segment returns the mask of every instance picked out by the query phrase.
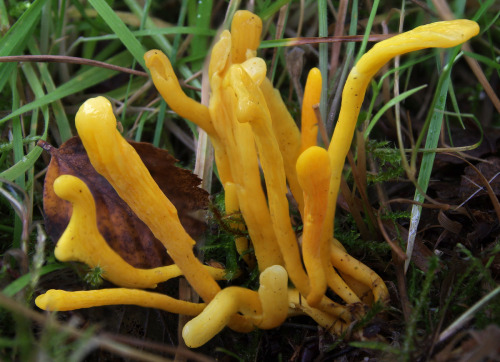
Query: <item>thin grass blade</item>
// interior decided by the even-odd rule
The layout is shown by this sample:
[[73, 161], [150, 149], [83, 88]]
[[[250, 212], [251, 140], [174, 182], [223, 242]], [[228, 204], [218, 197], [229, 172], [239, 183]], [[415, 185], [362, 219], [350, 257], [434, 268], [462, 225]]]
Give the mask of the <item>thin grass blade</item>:
[[143, 57], [145, 50], [142, 45], [124, 23], [107, 3], [103, 0], [89, 0], [90, 3], [113, 31], [133, 56], [138, 63], [145, 69], [147, 69]]
[[[84, 71], [70, 81], [60, 86], [53, 91], [34, 101], [21, 107], [14, 112], [0, 120], [0, 124], [1, 124], [12, 118], [33, 110], [45, 105], [93, 86], [111, 77], [117, 73], [114, 71], [102, 68], [91, 68]], [[123, 52], [108, 60], [109, 63], [121, 66], [130, 66], [131, 58], [128, 52]]]
[[[43, 7], [47, 0], [35, 0], [29, 7], [9, 30], [0, 40], [0, 56], [5, 56], [17, 54], [20, 54], [24, 49], [31, 36], [33, 27], [38, 23]], [[10, 75], [15, 67], [15, 64], [0, 64], [0, 92], [7, 82]]]
[[[457, 54], [458, 50], [452, 51], [453, 56], [440, 77], [434, 98], [429, 111], [426, 121], [429, 125], [424, 149], [434, 149], [437, 147], [443, 122], [443, 112], [446, 106], [446, 102], [450, 81], [451, 66]], [[417, 230], [420, 219], [422, 208], [420, 205], [413, 205], [411, 213], [406, 253], [408, 258], [405, 262], [405, 273], [408, 269], [413, 251]], [[422, 191], [426, 192], [428, 187], [435, 157], [435, 152], [427, 152], [423, 155], [417, 182]], [[415, 193], [414, 200], [420, 203], [424, 202], [425, 197], [417, 190]], [[421, 144], [418, 139], [416, 149]]]
[[423, 85], [407, 91], [402, 93], [398, 96], [393, 98], [380, 109], [375, 115], [370, 122], [368, 126], [364, 132], [364, 138], [367, 139], [371, 131], [383, 114], [390, 108], [394, 106], [399, 102], [401, 102], [413, 94], [427, 87], [427, 85]]

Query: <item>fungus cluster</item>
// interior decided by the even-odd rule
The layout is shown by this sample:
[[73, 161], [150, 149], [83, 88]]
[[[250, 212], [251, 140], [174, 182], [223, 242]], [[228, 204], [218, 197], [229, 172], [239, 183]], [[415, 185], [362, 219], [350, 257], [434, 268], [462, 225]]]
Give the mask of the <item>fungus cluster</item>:
[[[64, 310], [114, 304], [133, 304], [157, 308], [195, 317], [185, 325], [182, 335], [188, 347], [200, 347], [226, 326], [240, 332], [278, 327], [289, 315], [306, 314], [331, 333], [343, 333], [356, 317], [350, 305], [358, 303], [388, 302], [388, 290], [382, 279], [368, 267], [348, 254], [333, 234], [335, 208], [341, 174], [366, 89], [371, 79], [384, 64], [397, 55], [428, 47], [451, 47], [464, 42], [479, 32], [477, 23], [466, 20], [449, 21], [422, 26], [379, 43], [363, 56], [352, 70], [345, 85], [339, 119], [328, 149], [317, 145], [317, 121], [312, 107], [320, 101], [321, 75], [317, 69], [311, 69], [305, 89], [300, 132], [278, 93], [266, 76], [266, 63], [255, 54], [260, 41], [262, 25], [260, 18], [247, 11], [238, 11], [233, 18], [231, 31], [223, 31], [213, 49], [208, 70], [211, 92], [209, 107], [202, 105], [185, 95], [167, 57], [156, 49], [145, 53], [146, 64], [156, 87], [171, 108], [181, 116], [192, 121], [207, 132], [214, 147], [217, 168], [225, 193], [225, 206], [228, 213], [241, 211], [250, 238], [238, 237], [235, 241], [237, 249], [243, 255], [252, 246], [260, 273], [260, 288], [256, 291], [233, 285], [222, 290], [217, 282], [225, 276], [220, 270], [203, 265], [193, 254], [194, 242], [182, 227], [175, 208], [158, 187], [135, 151], [119, 133], [110, 103], [103, 97], [92, 98], [82, 105], [76, 117], [76, 126], [93, 167], [107, 179], [121, 197], [164, 245], [175, 265], [146, 270], [132, 267], [107, 245], [96, 227], [95, 205], [86, 185], [75, 176], [63, 175], [56, 180], [54, 187], [58, 196], [72, 203], [73, 211], [69, 225], [56, 246], [56, 257], [61, 260], [75, 260], [103, 268], [104, 277], [121, 288], [74, 292], [51, 290], [36, 299], [36, 304], [44, 310]], [[205, 303], [191, 303], [142, 289], [154, 289], [157, 284], [182, 274]], [[287, 196], [289, 189], [297, 204], [304, 224], [301, 244], [292, 227]], [[326, 295], [329, 289], [346, 303], [336, 303]], [[266, 193], [262, 189], [260, 167], [265, 181]], [[254, 261], [247, 256], [242, 258], [250, 264]]]

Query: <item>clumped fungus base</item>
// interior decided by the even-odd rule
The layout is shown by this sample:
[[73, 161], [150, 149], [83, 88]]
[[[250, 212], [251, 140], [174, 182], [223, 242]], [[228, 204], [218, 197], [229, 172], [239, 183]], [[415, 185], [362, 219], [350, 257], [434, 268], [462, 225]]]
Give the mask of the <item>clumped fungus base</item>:
[[[428, 47], [452, 47], [460, 44], [480, 32], [474, 21], [459, 20], [429, 24], [380, 42], [359, 60], [347, 78], [339, 118], [328, 149], [316, 146], [318, 130], [312, 102], [319, 103], [321, 73], [316, 68], [311, 71], [306, 88], [301, 133], [282, 105], [282, 100], [266, 79], [266, 62], [256, 56], [262, 29], [261, 18], [248, 11], [237, 11], [234, 16], [230, 31], [224, 30], [213, 48], [208, 70], [211, 94], [208, 108], [184, 95], [167, 57], [158, 50], [150, 50], [144, 57], [156, 87], [172, 109], [205, 130], [214, 145], [216, 162], [225, 194], [226, 210], [240, 211], [246, 224], [260, 272], [259, 291], [236, 286], [222, 288], [215, 282], [222, 277], [219, 269], [203, 266], [193, 253], [195, 242], [182, 227], [176, 209], [156, 184], [133, 147], [118, 132], [110, 101], [102, 97], [90, 99], [81, 106], [76, 117], [76, 126], [90, 160], [95, 169], [108, 180], [118, 194], [164, 245], [175, 264], [151, 270], [137, 270], [125, 262], [111, 250], [100, 236], [92, 197], [86, 185], [74, 176], [62, 175], [54, 183], [55, 194], [73, 204], [72, 217], [56, 248], [56, 257], [62, 261], [75, 260], [104, 268], [103, 277], [124, 288], [74, 292], [50, 290], [36, 299], [37, 307], [48, 310], [66, 310], [116, 304], [137, 304], [195, 317], [183, 326], [182, 336], [187, 347], [201, 347], [227, 326], [238, 332], [247, 333], [256, 328], [269, 329], [278, 327], [290, 316], [306, 313], [328, 332], [338, 335], [351, 334], [356, 340], [362, 336], [349, 330], [352, 324], [364, 315], [363, 301], [368, 307], [374, 303], [389, 304], [389, 292], [383, 280], [370, 268], [351, 256], [333, 235], [335, 208], [344, 161], [349, 149], [365, 92], [371, 79], [382, 66], [395, 56]], [[132, 288], [155, 288], [157, 284], [182, 274], [206, 304], [196, 304]], [[291, 224], [287, 194], [287, 180], [303, 220], [303, 232], [300, 246]], [[84, 244], [83, 235], [97, 241], [106, 252], [79, 249]], [[326, 296], [327, 287], [344, 301], [338, 304]], [[267, 192], [267, 201], [261, 186], [259, 164], [262, 168]], [[99, 254], [100, 260], [91, 259]]]

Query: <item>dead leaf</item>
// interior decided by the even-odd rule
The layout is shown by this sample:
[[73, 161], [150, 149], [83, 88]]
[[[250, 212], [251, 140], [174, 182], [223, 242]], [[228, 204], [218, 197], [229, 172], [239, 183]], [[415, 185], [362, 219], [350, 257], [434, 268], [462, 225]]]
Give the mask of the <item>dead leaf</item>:
[[[78, 177], [86, 183], [95, 199], [97, 211], [98, 226], [99, 230], [110, 246], [116, 251], [131, 265], [141, 268], [151, 268], [172, 263], [163, 245], [117, 194], [107, 180], [95, 171], [90, 162], [79, 137], [73, 137], [62, 145], [59, 149], [53, 147], [46, 143], [40, 145], [51, 154], [51, 161], [45, 179], [43, 198], [46, 230], [53, 240], [58, 240], [68, 224], [71, 213], [71, 207], [70, 203], [57, 197], [53, 190], [53, 182], [59, 175], [68, 174]], [[204, 232], [205, 224], [191, 215], [195, 212], [208, 206], [208, 192], [198, 187], [200, 179], [189, 171], [175, 166], [177, 160], [166, 151], [154, 147], [147, 143], [129, 142], [138, 153], [153, 177], [165, 194], [177, 208], [180, 220], [187, 232], [194, 237]]]

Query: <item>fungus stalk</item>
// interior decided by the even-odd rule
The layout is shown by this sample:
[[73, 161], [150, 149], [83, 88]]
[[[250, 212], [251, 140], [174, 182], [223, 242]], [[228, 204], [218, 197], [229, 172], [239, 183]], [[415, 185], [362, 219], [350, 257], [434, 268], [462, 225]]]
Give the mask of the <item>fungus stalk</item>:
[[175, 299], [167, 295], [142, 290], [127, 288], [115, 288], [111, 289], [107, 289], [83, 291], [69, 292], [61, 290], [50, 290], [44, 294], [37, 297], [35, 303], [39, 308], [50, 311], [66, 311], [100, 306], [117, 305], [134, 305], [163, 310], [172, 313], [194, 316], [199, 314], [205, 307], [205, 303], [193, 303]]
[[296, 162], [301, 152], [301, 134], [294, 120], [288, 111], [282, 99], [278, 90], [273, 87], [269, 79], [265, 77], [260, 86], [262, 92], [271, 117], [272, 128], [282, 156], [284, 169], [289, 187], [294, 198], [298, 206], [299, 212], [302, 214], [304, 207], [303, 194], [296, 175]]
[[286, 270], [278, 265], [265, 269], [260, 276], [260, 286], [258, 292], [239, 287], [229, 287], [222, 290], [208, 305], [200, 314], [185, 325], [182, 334], [187, 347], [198, 347], [204, 344], [221, 331], [229, 322], [231, 317], [238, 312], [248, 317], [256, 327], [263, 329], [275, 328], [283, 323], [288, 314], [288, 278]]
[[76, 116], [76, 126], [93, 167], [108, 180], [118, 194], [131, 208], [136, 214], [151, 230], [157, 239], [163, 243], [169, 254], [198, 294], [208, 303], [221, 289], [214, 279], [195, 256], [192, 249], [195, 243], [181, 225], [175, 207], [159, 188], [135, 150], [120, 134], [116, 128], [116, 121], [109, 101], [103, 97], [97, 97], [86, 101], [79, 110]]
[[314, 106], [317, 106], [320, 102], [322, 83], [321, 73], [318, 68], [312, 68], [309, 72], [304, 92], [304, 96], [302, 104], [301, 129], [301, 150], [304, 151], [310, 147], [316, 146], [317, 142], [318, 128], [318, 121], [314, 110]]
[[[307, 294], [309, 289], [307, 276], [303, 270], [297, 241], [291, 225], [288, 201], [286, 197], [287, 189], [283, 162], [277, 141], [272, 131], [270, 115], [266, 108], [262, 106], [266, 104], [260, 89], [244, 68], [233, 65], [228, 72], [228, 96], [232, 96], [237, 108], [236, 118], [241, 123], [250, 124], [259, 153], [267, 189], [271, 216], [271, 221], [278, 243], [283, 258], [290, 277], [293, 282], [302, 293]], [[261, 66], [265, 68], [264, 62], [259, 62]], [[256, 61], [252, 59], [255, 65]]]
[[350, 72], [343, 90], [341, 107], [339, 117], [330, 144], [328, 151], [330, 155], [332, 174], [330, 186], [329, 203], [326, 228], [323, 236], [330, 239], [333, 234], [333, 222], [341, 175], [346, 156], [349, 150], [361, 107], [368, 84], [374, 75], [389, 61], [394, 57], [425, 48], [447, 48], [459, 45], [463, 43], [479, 33], [479, 25], [473, 21], [467, 20], [453, 20], [433, 23], [421, 26], [409, 31], [395, 36], [375, 44], [367, 53], [362, 56]]
[[[378, 43], [374, 47], [361, 57], [348, 76], [342, 95], [342, 100], [339, 118], [332, 137], [328, 151], [332, 170], [325, 227], [323, 233], [323, 238], [332, 240], [336, 202], [340, 185], [340, 180], [345, 159], [350, 147], [358, 117], [367, 87], [371, 79], [380, 69], [384, 65], [395, 56], [422, 49], [436, 47], [447, 48], [459, 45], [479, 33], [479, 26], [474, 21], [466, 20], [455, 20], [434, 23], [421, 26]], [[358, 280], [364, 280], [363, 284], [371, 287], [376, 300], [388, 300], [388, 293], [385, 284], [373, 281], [372, 271], [367, 268], [357, 268], [346, 273]], [[333, 239], [332, 252], [332, 262], [334, 266], [344, 269], [348, 265], [353, 266], [341, 255], [348, 256], [337, 247], [338, 241]], [[354, 258], [348, 257], [350, 261], [357, 262]]]
[[315, 146], [310, 146], [302, 153], [297, 161], [297, 173], [299, 181], [304, 193], [305, 206], [304, 213], [304, 221], [302, 245], [302, 255], [304, 263], [309, 279], [310, 287], [310, 291], [307, 295], [307, 300], [308, 304], [314, 307], [319, 303], [326, 291], [327, 285], [327, 274], [335, 271], [328, 268], [330, 264], [328, 259], [329, 251], [329, 246], [321, 236], [327, 208], [327, 198], [331, 171], [328, 152], [323, 148]]
[[[99, 266], [103, 269], [103, 278], [119, 286], [133, 288], [156, 288], [157, 284], [182, 275], [182, 272], [176, 264], [150, 269], [144, 269], [136, 268], [129, 264], [109, 246], [97, 228], [96, 210], [94, 200], [86, 184], [75, 176], [67, 175], [61, 175], [54, 181], [54, 191], [59, 197], [72, 203], [73, 209], [69, 224], [57, 243], [55, 250], [55, 257], [62, 262], [73, 261], [83, 262], [92, 268]], [[224, 278], [225, 270], [204, 266], [214, 278], [219, 280]]]

